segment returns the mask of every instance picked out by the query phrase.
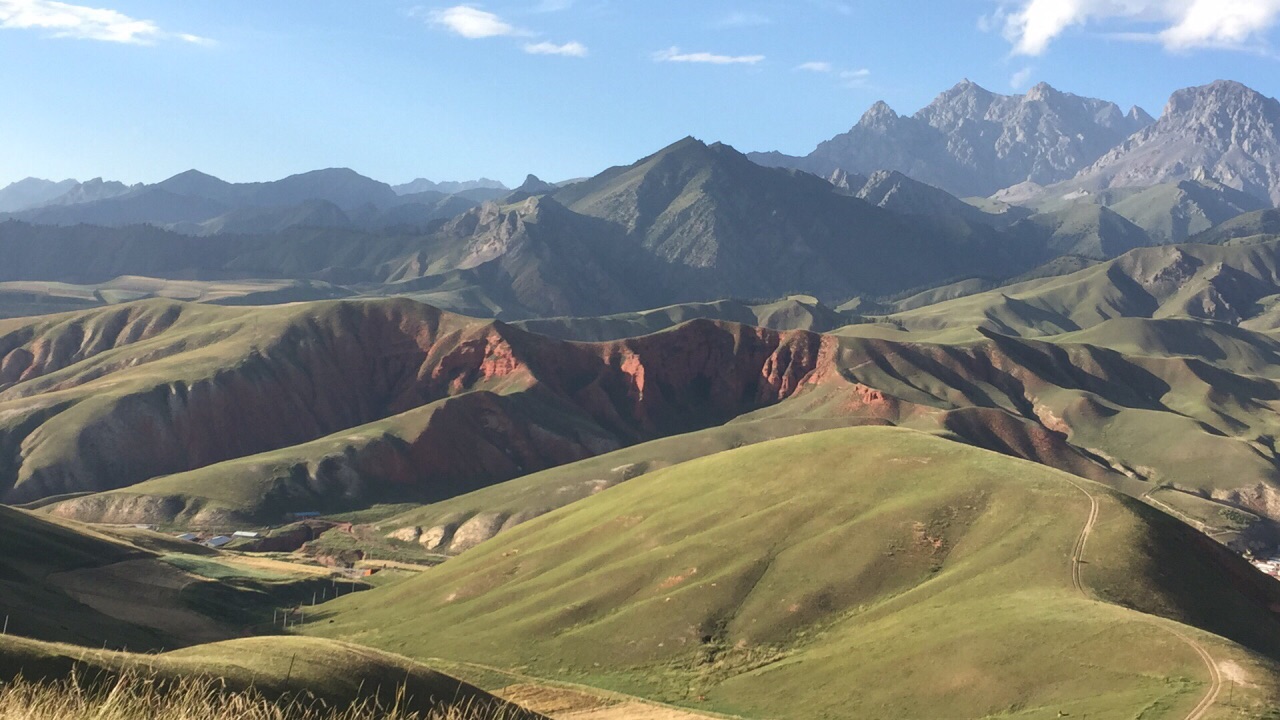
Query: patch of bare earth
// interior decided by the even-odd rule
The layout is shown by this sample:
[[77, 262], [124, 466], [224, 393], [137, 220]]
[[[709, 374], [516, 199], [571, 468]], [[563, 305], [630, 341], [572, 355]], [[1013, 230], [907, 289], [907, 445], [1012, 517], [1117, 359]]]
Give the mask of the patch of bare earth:
[[532, 684], [518, 684], [502, 689], [495, 695], [533, 711], [554, 718], [561, 717], [568, 713], [578, 713], [603, 709], [615, 704], [616, 702], [588, 693], [575, 690]]
[[708, 716], [700, 715], [672, 708], [651, 705], [639, 702], [629, 702], [600, 709], [569, 713], [551, 716], [556, 720], [706, 720]]

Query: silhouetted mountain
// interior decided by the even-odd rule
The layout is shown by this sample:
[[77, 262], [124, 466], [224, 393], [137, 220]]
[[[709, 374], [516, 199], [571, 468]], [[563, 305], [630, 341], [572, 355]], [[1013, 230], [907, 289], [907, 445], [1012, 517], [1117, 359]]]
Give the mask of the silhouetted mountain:
[[101, 178], [95, 178], [88, 181], [76, 184], [64, 193], [43, 204], [43, 206], [65, 206], [105, 200], [125, 195], [143, 186], [140, 185], [129, 186], [117, 181], [105, 181]]
[[447, 195], [451, 195], [471, 190], [482, 189], [504, 191], [510, 190], [501, 182], [485, 178], [469, 181], [456, 181], [434, 182], [424, 178], [418, 178], [411, 182], [393, 186], [393, 190], [402, 195], [415, 194], [425, 192], [435, 192]]
[[68, 192], [78, 184], [76, 180], [70, 179], [58, 182], [30, 177], [10, 184], [0, 190], [0, 212], [12, 212], [33, 208], [51, 201]]
[[228, 206], [215, 200], [203, 197], [178, 195], [153, 186], [130, 191], [124, 194], [103, 199], [63, 204], [53, 204], [12, 214], [14, 218], [33, 223], [52, 225], [70, 225], [85, 224], [115, 227], [140, 224], [163, 225], [182, 223], [197, 223], [222, 214], [228, 210]]

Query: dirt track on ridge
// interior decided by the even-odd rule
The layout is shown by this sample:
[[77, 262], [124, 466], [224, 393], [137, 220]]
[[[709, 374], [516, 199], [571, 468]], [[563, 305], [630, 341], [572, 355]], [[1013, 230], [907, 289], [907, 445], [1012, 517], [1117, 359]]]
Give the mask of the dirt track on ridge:
[[[1222, 678], [1216, 662], [1208, 651], [1200, 644], [1184, 634], [1161, 625], [1161, 627], [1191, 647], [1206, 665], [1210, 678], [1210, 684], [1208, 692], [1186, 717], [1185, 720], [1203, 720], [1214, 705], [1222, 689]], [[1082, 485], [1072, 480], [1067, 480], [1090, 499], [1091, 506], [1089, 516], [1073, 549], [1071, 560], [1072, 584], [1085, 597], [1089, 596], [1082, 577], [1081, 566], [1088, 540], [1097, 522], [1099, 511], [1099, 504], [1095, 496]]]

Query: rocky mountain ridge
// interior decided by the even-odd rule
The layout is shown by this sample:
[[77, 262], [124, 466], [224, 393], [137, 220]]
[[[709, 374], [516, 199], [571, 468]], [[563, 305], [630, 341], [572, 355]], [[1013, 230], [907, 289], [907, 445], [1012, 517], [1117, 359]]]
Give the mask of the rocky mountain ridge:
[[1185, 180], [1218, 182], [1275, 204], [1280, 204], [1280, 102], [1234, 81], [1217, 81], [1209, 85], [1180, 90], [1174, 93], [1159, 120], [1138, 132], [1104, 155], [1066, 184], [1070, 187], [1088, 191], [1122, 187], [1142, 187]]
[[763, 164], [801, 169], [826, 176], [838, 169], [865, 175], [878, 170], [895, 170], [959, 196], [985, 196], [1012, 185], [1029, 180], [1043, 184], [1065, 180], [1153, 120], [1136, 106], [1126, 114], [1113, 103], [1064, 93], [1042, 83], [1020, 97], [995, 94], [967, 80], [938, 96], [932, 103], [911, 116], [900, 115], [882, 101], [872, 106], [851, 130], [819, 145], [809, 156], [797, 158], [774, 153], [755, 153], [751, 158]]

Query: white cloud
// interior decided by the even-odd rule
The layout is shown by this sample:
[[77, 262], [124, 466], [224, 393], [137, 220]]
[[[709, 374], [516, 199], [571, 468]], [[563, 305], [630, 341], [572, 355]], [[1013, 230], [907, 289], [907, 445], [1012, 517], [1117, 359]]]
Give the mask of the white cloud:
[[1029, 66], [1015, 72], [1010, 79], [1010, 87], [1015, 90], [1021, 90], [1027, 83], [1031, 77], [1034, 71], [1033, 67]]
[[1005, 37], [1013, 44], [1015, 55], [1037, 56], [1046, 51], [1053, 41], [1069, 28], [1106, 22], [1156, 27], [1155, 31], [1113, 33], [1114, 37], [1160, 42], [1167, 50], [1178, 51], [1200, 48], [1244, 49], [1263, 40], [1264, 35], [1280, 21], [1280, 0], [1006, 0], [1004, 6], [979, 26], [1002, 25]]
[[818, 73], [829, 73], [833, 72], [833, 67], [831, 63], [822, 61], [804, 62], [795, 68], [799, 70]]
[[842, 71], [839, 75], [842, 80], [845, 87], [855, 89], [867, 87], [872, 74], [870, 69], [864, 68]]
[[1161, 32], [1160, 36], [1166, 47], [1174, 50], [1201, 47], [1241, 47], [1254, 40], [1262, 33], [1270, 29], [1280, 16], [1280, 0], [1195, 0], [1176, 24]]
[[586, 57], [589, 53], [588, 48], [581, 43], [575, 41], [562, 44], [557, 44], [550, 42], [529, 43], [524, 45], [524, 51], [529, 54], [542, 55], [554, 55], [570, 57]]
[[152, 21], [136, 19], [114, 10], [77, 5], [49, 0], [0, 0], [0, 28], [39, 30], [49, 33], [52, 37], [94, 40], [139, 45], [151, 45], [163, 40], [174, 39], [194, 44], [211, 45], [213, 40], [190, 34], [177, 34], [166, 32]]
[[705, 52], [687, 53], [682, 52], [678, 47], [672, 47], [666, 50], [660, 51], [653, 55], [654, 61], [661, 62], [694, 63], [723, 65], [736, 64], [755, 65], [765, 60], [765, 55], [755, 55], [733, 56]]
[[452, 7], [428, 12], [432, 23], [467, 39], [479, 39], [508, 36], [522, 36], [530, 34], [510, 24], [496, 14], [466, 5], [460, 5]]

